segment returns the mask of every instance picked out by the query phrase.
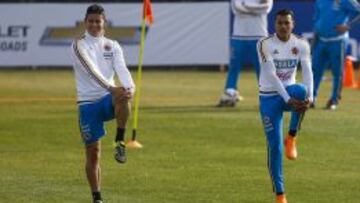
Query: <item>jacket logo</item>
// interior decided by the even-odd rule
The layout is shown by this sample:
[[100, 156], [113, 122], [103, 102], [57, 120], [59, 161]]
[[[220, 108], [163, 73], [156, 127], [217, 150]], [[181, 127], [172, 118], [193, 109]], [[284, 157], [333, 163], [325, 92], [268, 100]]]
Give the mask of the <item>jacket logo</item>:
[[291, 51], [293, 55], [297, 56], [296, 55], [300, 52], [299, 51], [297, 47], [293, 47]]
[[111, 59], [113, 57], [113, 53], [111, 52], [107, 52], [103, 53], [104, 58], [107, 59]]
[[109, 44], [105, 44], [107, 45], [104, 45], [104, 50], [107, 51], [111, 51], [111, 46]]

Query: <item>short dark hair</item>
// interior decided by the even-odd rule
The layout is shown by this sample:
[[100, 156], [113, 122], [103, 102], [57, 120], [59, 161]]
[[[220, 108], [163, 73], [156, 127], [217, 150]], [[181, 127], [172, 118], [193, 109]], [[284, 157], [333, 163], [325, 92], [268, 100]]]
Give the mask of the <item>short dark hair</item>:
[[280, 11], [279, 9], [276, 13], [276, 16], [284, 16], [289, 15], [293, 18], [291, 19], [294, 19], [294, 12], [292, 10], [288, 9], [281, 9]]
[[105, 11], [103, 7], [97, 4], [92, 4], [94, 5], [90, 5], [87, 9], [85, 19], [87, 18], [89, 14], [99, 14], [104, 16], [105, 18]]

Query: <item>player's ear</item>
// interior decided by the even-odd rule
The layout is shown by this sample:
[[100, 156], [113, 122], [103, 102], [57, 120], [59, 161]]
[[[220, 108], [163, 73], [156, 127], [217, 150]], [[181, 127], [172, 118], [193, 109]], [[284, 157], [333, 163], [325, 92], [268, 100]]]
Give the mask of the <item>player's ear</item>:
[[104, 24], [104, 28], [106, 28], [108, 24], [108, 23], [107, 19], [105, 15], [101, 15], [103, 16]]
[[294, 28], [296, 24], [294, 17], [293, 16], [291, 17], [293, 26]]

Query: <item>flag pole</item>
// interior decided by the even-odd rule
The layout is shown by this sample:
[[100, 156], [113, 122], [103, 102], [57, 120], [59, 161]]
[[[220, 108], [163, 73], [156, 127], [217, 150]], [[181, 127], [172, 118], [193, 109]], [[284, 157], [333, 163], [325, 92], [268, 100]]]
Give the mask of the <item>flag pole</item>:
[[141, 91], [142, 70], [143, 60], [144, 48], [145, 34], [146, 22], [146, 18], [147, 17], [143, 16], [141, 27], [141, 36], [139, 53], [138, 64], [137, 76], [136, 83], [136, 88], [134, 104], [134, 110], [133, 123], [132, 136], [131, 140], [125, 145], [130, 148], [143, 148], [142, 144], [137, 141], [138, 118], [139, 112], [140, 93]]

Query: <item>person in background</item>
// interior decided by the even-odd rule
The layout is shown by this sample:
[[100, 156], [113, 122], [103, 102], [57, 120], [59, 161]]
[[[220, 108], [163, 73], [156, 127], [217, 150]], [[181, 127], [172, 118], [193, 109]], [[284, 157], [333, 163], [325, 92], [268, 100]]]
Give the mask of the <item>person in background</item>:
[[224, 93], [223, 93], [217, 106], [220, 107], [234, 107], [238, 101], [243, 99], [239, 94], [237, 85], [240, 72], [247, 58], [251, 59], [251, 63], [255, 68], [257, 76], [259, 78], [259, 63], [256, 48], [256, 44], [259, 39], [268, 35], [267, 26], [268, 26], [267, 19], [267, 15], [272, 10], [273, 0], [231, 0], [231, 8], [234, 15], [233, 28], [230, 45], [230, 58], [229, 69], [226, 81]]
[[315, 4], [315, 17], [314, 32], [313, 55], [312, 61], [314, 77], [314, 103], [310, 106], [315, 109], [315, 104], [320, 84], [322, 80], [324, 72], [329, 65], [333, 76], [333, 83], [331, 95], [327, 103], [325, 108], [331, 110], [335, 110], [341, 98], [343, 72], [345, 53], [350, 30], [355, 21], [359, 20], [360, 8], [360, 4], [355, 0], [317, 0]]

